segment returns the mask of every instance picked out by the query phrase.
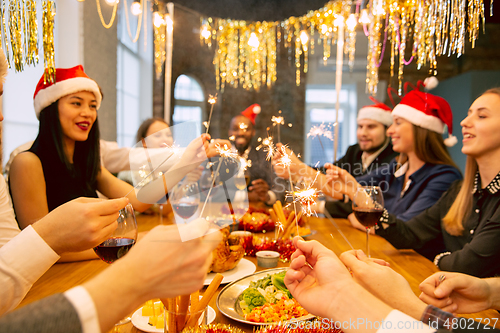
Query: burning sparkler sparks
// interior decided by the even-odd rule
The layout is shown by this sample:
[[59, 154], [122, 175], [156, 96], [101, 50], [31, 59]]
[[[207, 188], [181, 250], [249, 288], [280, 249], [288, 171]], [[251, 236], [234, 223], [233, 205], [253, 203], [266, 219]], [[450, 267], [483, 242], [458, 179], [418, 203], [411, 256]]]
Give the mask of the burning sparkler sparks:
[[272, 136], [268, 136], [268, 137], [263, 139], [259, 138], [258, 142], [262, 142], [261, 143], [256, 149], [257, 151], [263, 148], [266, 153], [266, 160], [270, 161], [274, 155], [276, 151], [276, 148], [273, 141], [273, 137]]
[[333, 137], [332, 133], [329, 129], [328, 126], [323, 123], [319, 125], [312, 126], [308, 134], [307, 135], [308, 138], [312, 136], [314, 137], [314, 136], [318, 137], [323, 136], [333, 141]]
[[286, 145], [282, 145], [281, 147], [281, 151], [280, 151], [282, 155], [281, 157], [277, 163], [277, 165], [281, 166], [285, 168], [289, 168], [292, 162], [290, 155], [294, 153], [292, 151], [291, 154], [288, 154], [287, 151], [287, 147]]
[[220, 144], [216, 144], [215, 147], [218, 154], [222, 157], [227, 158], [236, 162], [239, 157], [238, 153], [235, 148], [229, 147], [225, 144], [222, 147]]
[[275, 117], [277, 116], [272, 116], [272, 117], [271, 121], [273, 122], [273, 126], [280, 125], [284, 125], [284, 118], [281, 116]]
[[301, 204], [302, 214], [309, 216], [313, 215], [317, 215], [315, 209], [314, 211], [314, 206], [319, 195], [319, 193], [317, 189], [312, 186], [316, 181], [319, 174], [319, 171], [318, 171], [313, 181], [303, 189], [298, 189], [294, 191], [287, 191], [287, 197], [292, 197], [294, 202]]
[[242, 129], [240, 130], [246, 131], [248, 129], [248, 125], [244, 123], [240, 123], [239, 125], [239, 129]]

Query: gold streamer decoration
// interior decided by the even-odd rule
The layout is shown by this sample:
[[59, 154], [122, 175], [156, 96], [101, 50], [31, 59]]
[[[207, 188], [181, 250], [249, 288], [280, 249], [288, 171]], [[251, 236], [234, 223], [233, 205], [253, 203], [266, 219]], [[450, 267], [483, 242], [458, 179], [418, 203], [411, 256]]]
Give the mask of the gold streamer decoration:
[[[153, 30], [154, 36], [154, 64], [156, 76], [156, 80], [160, 79], [162, 71], [163, 63], [165, 62], [166, 56], [166, 22], [160, 16], [154, 20]], [[155, 13], [156, 15], [160, 15], [156, 12]]]
[[[215, 67], [217, 88], [223, 91], [226, 86], [239, 87], [258, 90], [262, 87], [270, 88], [277, 78], [276, 68], [277, 50], [282, 44], [287, 50], [288, 56], [295, 70], [296, 84], [300, 85], [301, 71], [308, 72], [308, 56], [314, 53], [318, 45], [323, 45], [323, 60], [325, 64], [331, 55], [331, 48], [339, 38], [335, 20], [342, 19], [346, 25], [345, 35], [341, 36], [345, 41], [344, 52], [348, 58], [349, 69], [353, 69], [356, 40], [356, 31], [362, 26], [368, 38], [367, 73], [366, 79], [367, 91], [371, 94], [376, 94], [379, 78], [378, 71], [385, 53], [389, 56], [391, 78], [397, 76], [400, 90], [402, 85], [404, 67], [414, 63], [418, 70], [428, 65], [430, 74], [437, 75], [437, 57], [443, 55], [464, 54], [467, 37], [473, 48], [482, 24], [484, 33], [484, 7], [483, 0], [379, 0], [351, 1], [332, 0], [326, 3], [324, 7], [300, 17], [292, 17], [280, 22], [259, 22], [214, 18], [201, 18], [200, 40], [210, 47], [215, 47], [213, 62]], [[411, 48], [411, 56], [407, 61], [405, 55], [407, 48]]]
[[54, 43], [54, 18], [56, 14], [56, 9], [54, 1], [49, 0], [47, 1], [42, 1], [43, 11], [43, 15], [42, 19], [43, 23], [43, 35], [44, 57], [44, 65], [45, 69], [44, 74], [44, 82], [55, 82], [56, 80], [55, 60]]

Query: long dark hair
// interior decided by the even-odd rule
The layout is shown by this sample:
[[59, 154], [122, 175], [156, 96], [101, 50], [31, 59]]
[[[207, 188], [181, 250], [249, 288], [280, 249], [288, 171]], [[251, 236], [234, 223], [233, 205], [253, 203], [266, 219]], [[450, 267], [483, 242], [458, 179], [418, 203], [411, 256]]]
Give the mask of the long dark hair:
[[100, 154], [100, 139], [98, 119], [97, 116], [86, 141], [79, 141], [75, 142], [75, 149], [73, 159], [73, 164], [71, 164], [65, 154], [62, 128], [59, 117], [58, 104], [58, 100], [42, 110], [39, 119], [39, 130], [38, 135], [32, 147], [38, 147], [45, 152], [50, 158], [63, 164], [71, 174], [82, 173], [87, 189], [95, 189], [97, 177], [101, 169]]

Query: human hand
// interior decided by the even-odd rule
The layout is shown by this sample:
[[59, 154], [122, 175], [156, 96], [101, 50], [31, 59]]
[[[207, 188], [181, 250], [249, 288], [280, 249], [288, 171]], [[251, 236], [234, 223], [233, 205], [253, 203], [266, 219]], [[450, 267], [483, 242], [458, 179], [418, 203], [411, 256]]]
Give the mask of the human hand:
[[340, 192], [349, 196], [352, 201], [357, 189], [359, 185], [353, 176], [346, 170], [338, 167], [330, 163], [326, 163], [324, 166], [326, 170], [327, 178], [329, 185], [333, 191]]
[[[288, 289], [301, 305], [308, 311], [324, 318], [329, 318], [332, 312], [331, 308], [343, 288], [349, 288], [349, 285], [355, 284], [350, 274], [334, 253], [318, 242], [316, 241], [305, 241], [299, 237], [294, 237], [293, 242], [297, 249], [292, 256], [290, 266], [285, 276], [284, 282]], [[318, 302], [319, 299], [329, 300], [330, 304], [323, 302]]]
[[[435, 306], [452, 313], [472, 313], [482, 311], [492, 307], [492, 297], [494, 293], [488, 282], [496, 282], [497, 279], [482, 279], [465, 274], [448, 272], [437, 272], [430, 276], [421, 283], [419, 287], [422, 292], [419, 298], [424, 302]], [[439, 282], [441, 276], [445, 276], [445, 280]]]
[[[261, 179], [256, 179], [251, 182], [251, 186], [248, 188], [248, 192], [249, 200], [252, 201], [256, 201], [267, 202], [269, 199], [268, 190], [269, 192], [269, 186], [265, 180]], [[257, 200], [252, 200], [252, 199], [256, 199]]]
[[68, 202], [58, 207], [32, 225], [35, 230], [56, 253], [61, 254], [67, 252], [77, 252], [93, 248], [108, 238], [117, 227], [117, 219], [119, 215], [119, 210], [125, 207], [129, 202], [127, 198], [122, 198], [110, 200], [105, 200], [93, 198], [85, 198], [81, 197]]
[[[347, 216], [347, 218], [348, 220], [354, 228], [358, 229], [361, 231], [366, 232], [366, 227], [365, 227], [359, 222], [353, 212]], [[369, 233], [371, 234], [375, 234], [375, 232], [374, 228], [370, 228]]]
[[207, 159], [207, 155], [209, 144], [210, 136], [207, 134], [203, 134], [196, 138], [188, 144], [181, 157], [179, 162], [175, 164], [175, 165], [172, 169], [186, 168], [187, 166], [190, 170], [189, 171], [193, 170], [201, 163]]
[[[188, 224], [180, 226], [159, 226], [150, 231], [141, 241], [137, 243], [123, 259], [122, 263], [127, 271], [133, 271], [131, 278], [140, 286], [144, 294], [143, 299], [162, 298], [169, 298], [181, 295], [186, 295], [202, 288], [209, 267], [212, 261], [212, 252], [223, 238], [218, 230], [213, 230], [204, 236], [208, 231], [208, 222], [203, 219], [198, 219]], [[180, 234], [194, 233], [189, 241], [182, 241], [180, 237]]]
[[208, 144], [206, 152], [207, 153], [207, 157], [211, 158], [219, 155], [217, 147], [222, 147], [227, 146], [225, 147], [231, 148], [232, 146], [231, 142], [228, 140], [218, 139], [214, 140]]
[[198, 181], [201, 177], [204, 167], [200, 165], [192, 171], [186, 175], [186, 178], [187, 182], [198, 182]]
[[360, 250], [351, 250], [341, 254], [340, 259], [351, 271], [356, 282], [362, 286], [372, 294], [390, 306], [418, 319], [420, 318], [426, 306], [413, 292], [409, 284], [405, 278], [390, 268], [388, 263], [380, 259], [370, 259]]

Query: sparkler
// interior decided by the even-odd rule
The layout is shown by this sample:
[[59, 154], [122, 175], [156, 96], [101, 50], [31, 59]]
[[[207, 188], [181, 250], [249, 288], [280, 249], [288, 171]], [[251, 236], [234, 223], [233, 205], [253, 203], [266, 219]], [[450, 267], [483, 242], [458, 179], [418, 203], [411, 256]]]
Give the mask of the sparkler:
[[276, 151], [276, 148], [273, 141], [273, 137], [269, 136], [263, 140], [260, 138], [259, 142], [263, 141], [262, 142], [260, 146], [256, 147], [257, 152], [259, 149], [264, 148], [264, 150], [267, 154], [266, 155], [266, 160], [269, 161], [274, 155]]
[[297, 235], [299, 235], [298, 221], [297, 217], [296, 200], [294, 191], [293, 187], [292, 174], [291, 176], [290, 166], [293, 160], [289, 157], [294, 153], [291, 150], [289, 155], [287, 152], [287, 147], [286, 145], [282, 145], [280, 151], [282, 155], [277, 164], [286, 168], [287, 168], [289, 176], [290, 187], [290, 191], [292, 195], [292, 200], [294, 208], [295, 218], [294, 217], [297, 230]]
[[312, 136], [312, 137], [316, 136], [318, 139], [324, 154], [325, 154], [325, 152], [323, 144], [322, 144], [320, 136], [323, 136], [333, 141], [333, 139], [332, 132], [329, 131], [328, 126], [327, 126], [323, 123], [319, 125], [312, 126], [308, 134], [307, 135], [308, 138]]
[[[222, 147], [220, 144], [216, 144], [215, 147], [217, 152], [221, 157], [229, 160], [234, 162], [238, 161], [239, 157], [238, 153], [235, 148], [229, 147], [225, 144]], [[201, 211], [200, 215], [201, 217], [203, 213], [209, 198], [212, 190], [215, 184], [215, 181], [219, 175], [220, 168], [223, 163], [220, 160], [216, 170], [216, 171], [213, 175], [213, 180]], [[233, 223], [236, 223], [234, 210], [231, 203], [228, 192], [225, 182], [222, 183], [228, 204], [229, 209], [233, 219]], [[212, 170], [213, 165], [209, 166]]]
[[318, 170], [314, 179], [305, 189], [299, 190], [293, 192], [294, 196], [295, 196], [294, 201], [300, 203], [302, 208], [302, 213], [307, 216], [316, 215], [316, 211], [314, 211], [312, 207], [316, 202], [315, 200], [318, 196], [318, 190], [312, 186], [315, 183], [319, 173]]
[[281, 117], [281, 109], [279, 112], [280, 116], [276, 117], [277, 116], [272, 116], [271, 121], [273, 122], [273, 126], [277, 126], [278, 134], [278, 142], [281, 142], [280, 133], [280, 125], [284, 125], [284, 119], [282, 115]]
[[206, 127], [206, 134], [208, 134], [209, 128], [211, 122], [212, 112], [213, 114], [213, 109], [217, 99], [217, 94], [214, 95], [216, 96], [209, 95], [208, 103], [211, 104], [211, 108], [210, 110], [208, 122], [204, 123]]

